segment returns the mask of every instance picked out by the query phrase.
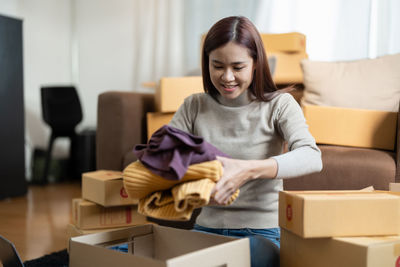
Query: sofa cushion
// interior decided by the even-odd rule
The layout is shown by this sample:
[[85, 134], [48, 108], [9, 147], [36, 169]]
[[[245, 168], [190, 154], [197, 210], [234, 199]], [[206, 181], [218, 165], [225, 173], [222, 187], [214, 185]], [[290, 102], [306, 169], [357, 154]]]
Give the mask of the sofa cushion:
[[395, 154], [389, 151], [363, 148], [354, 148], [338, 146], [324, 145], [319, 145], [322, 154], [323, 168], [322, 172], [285, 180], [284, 181], [284, 190], [358, 190], [372, 185], [376, 190], [388, 190], [389, 182], [394, 182], [396, 169]]
[[308, 60], [302, 60], [301, 65], [303, 71], [305, 91], [301, 103], [305, 104], [330, 106], [390, 111], [397, 112], [399, 104], [400, 94], [400, 54], [383, 56], [375, 59], [367, 59], [343, 62], [320, 62]]
[[123, 155], [123, 161], [122, 166], [123, 164], [123, 169], [125, 169], [128, 165], [137, 160], [137, 158], [133, 151], [133, 148], [129, 150]]

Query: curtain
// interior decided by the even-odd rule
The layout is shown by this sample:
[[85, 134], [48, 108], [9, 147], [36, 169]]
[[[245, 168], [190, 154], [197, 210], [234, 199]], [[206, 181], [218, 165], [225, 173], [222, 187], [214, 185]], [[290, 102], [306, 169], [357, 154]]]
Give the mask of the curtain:
[[134, 4], [135, 27], [134, 40], [134, 78], [135, 88], [143, 88], [143, 82], [156, 82], [163, 76], [200, 75], [200, 49], [201, 37], [215, 22], [224, 17], [234, 15], [240, 15], [245, 16], [252, 20], [261, 33], [280, 33], [296, 31], [305, 34], [307, 39], [307, 52], [311, 60], [332, 61], [362, 59], [400, 52], [400, 1], [393, 0], [259, 0], [136, 0]]
[[387, 54], [392, 54], [400, 52], [400, 1], [396, 0], [371, 0], [370, 7], [371, 5], [369, 35], [369, 57], [373, 57], [380, 56]]
[[144, 83], [157, 81], [161, 76], [175, 76], [183, 73], [183, 47], [184, 49], [183, 34], [184, 25], [183, 16], [183, 0], [138, 0], [134, 2], [134, 37], [134, 68], [133, 79], [135, 88], [142, 88]]
[[400, 52], [400, 2], [396, 0], [327, 0], [323, 1], [313, 0], [268, 0], [260, 2], [255, 22], [260, 32], [277, 33], [297, 31], [306, 35], [307, 41], [307, 52], [312, 60], [330, 61], [351, 60], [381, 56]]
[[258, 6], [259, 0], [136, 0], [133, 5], [134, 13], [134, 59], [134, 72], [133, 76], [134, 86], [138, 90], [146, 90], [146, 85], [152, 87], [161, 77], [171, 76], [200, 75], [200, 49], [201, 37], [215, 22], [224, 17], [234, 15], [242, 15], [250, 18], [254, 18]]

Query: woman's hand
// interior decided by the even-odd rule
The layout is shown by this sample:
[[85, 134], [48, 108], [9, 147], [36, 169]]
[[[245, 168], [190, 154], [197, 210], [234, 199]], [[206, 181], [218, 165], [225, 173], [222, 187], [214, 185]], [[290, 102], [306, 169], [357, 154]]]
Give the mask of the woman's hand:
[[274, 159], [258, 160], [245, 160], [233, 159], [222, 157], [216, 157], [222, 163], [223, 167], [223, 174], [221, 178], [217, 183], [212, 192], [212, 197], [210, 201], [210, 205], [223, 205], [227, 203], [233, 193], [238, 189], [244, 184], [250, 180], [260, 178], [275, 178], [277, 171], [277, 164]]
[[223, 175], [217, 183], [213, 190], [212, 194], [214, 202], [216, 202], [212, 204], [226, 204], [232, 195], [236, 190], [250, 179], [248, 175], [247, 167], [248, 167], [245, 160], [232, 159], [223, 157], [217, 157], [217, 160], [219, 160], [223, 166]]

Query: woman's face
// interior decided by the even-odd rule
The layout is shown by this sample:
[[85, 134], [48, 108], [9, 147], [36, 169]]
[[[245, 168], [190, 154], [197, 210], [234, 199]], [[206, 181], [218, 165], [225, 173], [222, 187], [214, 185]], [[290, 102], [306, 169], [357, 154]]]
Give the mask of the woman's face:
[[234, 99], [247, 90], [251, 83], [252, 83], [254, 70], [254, 63], [252, 57], [250, 56], [247, 48], [230, 41], [229, 43], [212, 51], [209, 55], [209, 68], [211, 81], [220, 94], [227, 99]]

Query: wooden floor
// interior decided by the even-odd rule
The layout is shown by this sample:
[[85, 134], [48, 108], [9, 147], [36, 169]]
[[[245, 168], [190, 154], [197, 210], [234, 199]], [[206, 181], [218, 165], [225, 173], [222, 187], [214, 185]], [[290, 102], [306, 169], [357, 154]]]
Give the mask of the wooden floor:
[[66, 229], [71, 217], [71, 200], [81, 196], [81, 191], [80, 182], [67, 182], [69, 183], [52, 184], [44, 186], [29, 186], [27, 195], [22, 197], [12, 198], [0, 201], [0, 234], [12, 242], [15, 246], [23, 262], [24, 261], [40, 257], [47, 254], [65, 249], [68, 241]]

